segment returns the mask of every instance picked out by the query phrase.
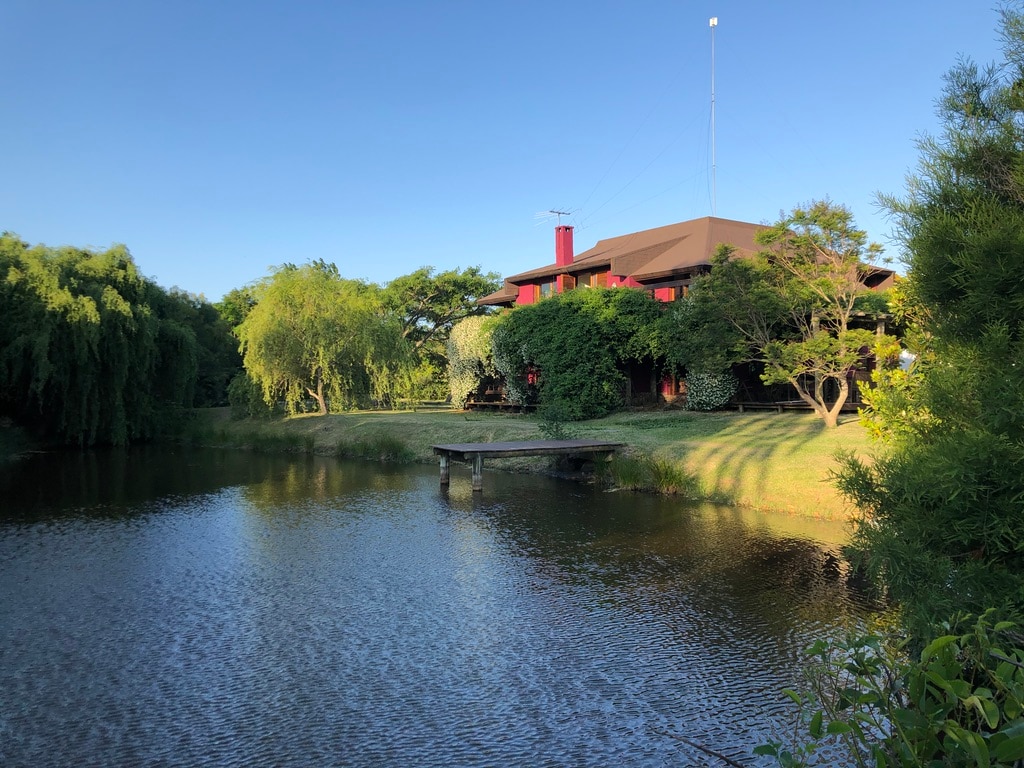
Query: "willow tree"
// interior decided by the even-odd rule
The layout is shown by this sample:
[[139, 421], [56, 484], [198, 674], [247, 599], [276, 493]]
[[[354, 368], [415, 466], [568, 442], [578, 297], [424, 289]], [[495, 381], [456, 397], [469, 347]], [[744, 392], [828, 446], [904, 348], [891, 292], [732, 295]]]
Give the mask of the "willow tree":
[[176, 409], [191, 405], [199, 352], [193, 328], [167, 315], [168, 294], [140, 274], [128, 250], [122, 245], [99, 252], [68, 247], [30, 246], [7, 232], [0, 237], [0, 393], [0, 412], [61, 441], [82, 445], [98, 443], [122, 444], [155, 436]]
[[244, 366], [250, 377], [260, 386], [267, 404], [283, 399], [290, 413], [299, 411], [304, 400], [313, 398], [321, 415], [365, 402], [386, 403], [405, 392], [412, 359], [398, 319], [383, 310], [378, 287], [341, 277], [335, 265], [319, 261], [301, 266], [284, 265], [253, 290], [257, 301], [236, 331], [240, 340]]

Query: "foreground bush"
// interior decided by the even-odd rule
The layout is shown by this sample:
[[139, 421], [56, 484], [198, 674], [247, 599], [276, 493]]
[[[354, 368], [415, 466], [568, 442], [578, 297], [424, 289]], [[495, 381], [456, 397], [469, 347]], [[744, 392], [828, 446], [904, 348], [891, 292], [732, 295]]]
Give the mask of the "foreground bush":
[[836, 744], [844, 745], [854, 766], [1019, 766], [1024, 757], [1024, 639], [1009, 622], [990, 624], [986, 613], [960, 635], [956, 626], [945, 625], [948, 631], [928, 644], [916, 657], [909, 656], [906, 645], [880, 635], [851, 636], [841, 641], [816, 643], [807, 651], [814, 661], [808, 692], [785, 691], [798, 708], [807, 737], [798, 734], [789, 746], [778, 740], [758, 748], [756, 754], [774, 756], [781, 766], [834, 765]]

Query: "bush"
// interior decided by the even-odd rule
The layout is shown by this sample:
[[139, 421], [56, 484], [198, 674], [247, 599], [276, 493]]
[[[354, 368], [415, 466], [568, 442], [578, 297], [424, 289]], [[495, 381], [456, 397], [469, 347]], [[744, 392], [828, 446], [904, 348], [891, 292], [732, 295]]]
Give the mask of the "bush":
[[686, 407], [691, 410], [708, 411], [720, 409], [729, 403], [738, 390], [739, 383], [732, 373], [689, 373], [686, 378]]
[[540, 422], [537, 427], [545, 439], [552, 440], [571, 440], [577, 437], [576, 431], [567, 425], [571, 420], [571, 410], [561, 400], [553, 403], [546, 404], [537, 409]]
[[781, 766], [834, 765], [834, 755], [823, 762], [815, 757], [821, 748], [844, 744], [856, 766], [1016, 766], [1024, 757], [1024, 651], [1020, 647], [1022, 637], [1009, 622], [990, 624], [988, 613], [977, 619], [963, 635], [956, 632], [967, 620], [944, 625], [947, 632], [934, 640], [913, 659], [904, 643], [882, 635], [851, 636], [839, 642], [817, 641], [806, 653], [814, 660], [808, 693], [784, 692], [798, 707], [801, 721], [810, 738], [787, 746], [778, 741], [756, 748], [755, 754], [774, 756]]

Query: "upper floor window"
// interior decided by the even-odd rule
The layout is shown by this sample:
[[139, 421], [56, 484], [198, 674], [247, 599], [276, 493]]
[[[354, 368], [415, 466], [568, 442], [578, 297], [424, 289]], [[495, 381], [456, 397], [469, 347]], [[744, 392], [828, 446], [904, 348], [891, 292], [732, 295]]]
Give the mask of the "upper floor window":
[[594, 287], [607, 287], [608, 281], [608, 272], [603, 271], [601, 272], [586, 272], [576, 276], [576, 284], [579, 286]]

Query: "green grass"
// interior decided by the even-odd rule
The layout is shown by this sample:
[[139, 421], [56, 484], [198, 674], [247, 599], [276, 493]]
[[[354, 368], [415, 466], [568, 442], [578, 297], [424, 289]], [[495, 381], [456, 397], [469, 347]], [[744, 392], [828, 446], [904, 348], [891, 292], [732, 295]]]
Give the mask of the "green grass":
[[[640, 464], [647, 477], [635, 485], [757, 508], [842, 520], [851, 511], [829, 481], [838, 448], [863, 456], [873, 449], [867, 434], [852, 416], [837, 428], [827, 430], [813, 414], [760, 412], [750, 413], [704, 413], [664, 410], [620, 413], [607, 418], [570, 424], [579, 439], [596, 439], [627, 443], [626, 455]], [[205, 413], [196, 425], [204, 443], [242, 445], [251, 442], [269, 451], [277, 434], [284, 448], [328, 454], [342, 454], [377, 460], [436, 462], [431, 446], [435, 444], [541, 439], [540, 420], [534, 416], [449, 411], [427, 412], [358, 412], [329, 416], [305, 415], [265, 422], [231, 422], [224, 410]], [[541, 471], [547, 468], [544, 459], [527, 458], [487, 464], [520, 471]]]

